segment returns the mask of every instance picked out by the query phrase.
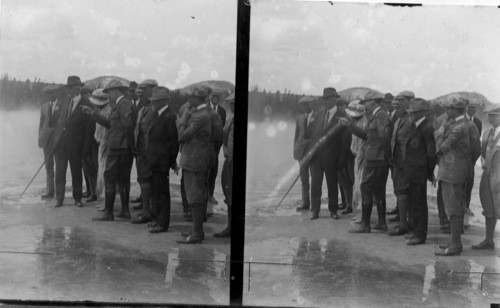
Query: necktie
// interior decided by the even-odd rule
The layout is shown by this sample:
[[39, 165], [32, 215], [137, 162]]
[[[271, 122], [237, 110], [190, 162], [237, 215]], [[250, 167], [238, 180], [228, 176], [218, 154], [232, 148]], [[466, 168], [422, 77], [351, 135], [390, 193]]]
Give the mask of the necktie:
[[494, 140], [495, 134], [496, 129], [494, 128], [493, 127], [490, 131], [487, 141], [488, 147], [494, 146], [491, 144]]
[[53, 105], [54, 104], [50, 103], [49, 110], [49, 115], [53, 115]]
[[69, 105], [67, 117], [69, 117], [73, 109], [73, 106], [74, 102], [72, 98], [70, 101], [70, 104]]

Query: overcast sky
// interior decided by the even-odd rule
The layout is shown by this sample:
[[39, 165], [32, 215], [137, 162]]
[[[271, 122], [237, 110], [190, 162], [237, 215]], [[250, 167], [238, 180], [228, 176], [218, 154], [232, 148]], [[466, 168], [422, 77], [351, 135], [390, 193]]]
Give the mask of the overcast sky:
[[1, 0], [0, 71], [14, 77], [24, 79], [37, 77], [49, 82], [65, 83], [68, 75], [79, 75], [83, 81], [103, 75], [115, 75], [139, 82], [147, 78], [157, 79], [160, 84], [172, 88], [179, 88], [198, 81], [214, 79], [235, 82], [236, 12], [236, 2], [232, 0], [172, 0], [168, 1], [154, 0]]
[[429, 99], [456, 91], [478, 91], [494, 102], [500, 103], [500, 10], [492, 7], [445, 7], [441, 6], [413, 8], [390, 7], [382, 5], [339, 3], [332, 5], [324, 2], [256, 1], [252, 5], [250, 68], [250, 86], [258, 84], [261, 89], [278, 90], [291, 89], [293, 93], [321, 95], [323, 87], [332, 86], [340, 90], [357, 86], [371, 87], [380, 91], [396, 93], [408, 89], [414, 91], [417, 96]]

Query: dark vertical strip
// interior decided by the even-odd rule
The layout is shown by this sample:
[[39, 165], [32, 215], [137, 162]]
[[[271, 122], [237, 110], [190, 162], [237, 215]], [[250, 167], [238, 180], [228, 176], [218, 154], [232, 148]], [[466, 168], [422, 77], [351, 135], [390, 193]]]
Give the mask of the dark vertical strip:
[[246, 174], [247, 146], [248, 106], [248, 85], [249, 63], [250, 16], [250, 5], [248, 0], [239, 0], [237, 12], [236, 73], [234, 137], [233, 162], [233, 201], [231, 228], [231, 251], [230, 282], [230, 305], [242, 305], [243, 299], [244, 244], [245, 218]]

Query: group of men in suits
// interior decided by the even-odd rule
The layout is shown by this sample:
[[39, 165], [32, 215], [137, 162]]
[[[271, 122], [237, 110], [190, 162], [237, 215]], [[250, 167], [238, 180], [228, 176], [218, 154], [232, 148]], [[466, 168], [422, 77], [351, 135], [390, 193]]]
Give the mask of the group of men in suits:
[[[178, 173], [177, 157], [180, 150], [180, 165], [182, 169], [187, 201], [192, 211], [193, 231], [177, 242], [186, 244], [201, 243], [204, 238], [203, 226], [210, 197], [214, 201], [213, 194], [218, 163], [218, 154], [223, 144], [226, 160], [230, 158], [231, 164], [223, 167], [223, 189], [229, 209], [231, 205], [230, 189], [232, 178], [232, 119], [226, 133], [222, 129], [226, 119], [225, 110], [218, 105], [222, 93], [213, 93], [209, 86], [195, 86], [187, 96], [188, 101], [179, 118], [168, 105], [171, 97], [169, 89], [159, 86], [155, 80], [147, 79], [140, 84], [132, 83], [127, 86], [117, 80], [110, 81], [105, 88], [94, 91], [96, 98], [87, 94], [79, 77], [70, 76], [66, 85], [68, 97], [61, 97], [61, 87], [52, 85], [43, 89], [49, 102], [42, 106], [39, 133], [39, 145], [44, 151], [47, 174], [47, 191], [41, 198], [56, 198], [56, 207], [61, 207], [64, 200], [67, 164], [70, 164], [74, 199], [77, 206], [82, 208], [82, 169], [90, 179], [92, 195], [88, 203], [97, 200], [96, 189], [98, 163], [97, 154], [99, 148], [94, 137], [97, 124], [105, 129], [106, 157], [103, 167], [105, 193], [104, 208], [92, 219], [96, 221], [114, 221], [114, 205], [118, 187], [122, 210], [116, 216], [125, 219], [132, 219], [129, 207], [131, 170], [135, 156], [139, 184], [141, 189], [141, 214], [133, 219], [131, 223], [148, 224], [150, 234], [168, 231], [171, 211], [169, 180], [170, 169]], [[104, 94], [111, 111], [106, 116], [90, 102], [102, 102]], [[228, 227], [223, 232], [215, 233], [215, 237], [230, 237], [230, 211], [228, 208]], [[234, 107], [234, 96], [228, 103]], [[55, 182], [53, 169], [55, 160]]]
[[[358, 188], [361, 196], [361, 217], [355, 219], [348, 232], [357, 233], [371, 233], [371, 209], [376, 206], [378, 219], [375, 230], [386, 231], [392, 236], [404, 236], [408, 245], [424, 244], [427, 238], [428, 215], [427, 192], [427, 182], [439, 183], [438, 200], [442, 229], [452, 237], [449, 244], [440, 246], [443, 250], [437, 251], [436, 255], [451, 256], [460, 254], [462, 250], [461, 237], [463, 230], [465, 214], [469, 206], [474, 177], [474, 166], [481, 153], [480, 139], [481, 121], [474, 116], [478, 105], [458, 95], [452, 96], [445, 107], [446, 113], [433, 123], [428, 119], [430, 105], [425, 99], [417, 98], [412, 91], [403, 91], [395, 97], [387, 93], [384, 98], [372, 91], [367, 93], [363, 99], [348, 103], [347, 107], [334, 88], [324, 88], [321, 105], [318, 112], [313, 112], [314, 97], [304, 97], [299, 100], [301, 115], [297, 118], [294, 142], [294, 158], [301, 163], [302, 204], [296, 211], [312, 210], [311, 220], [318, 219], [320, 211], [323, 175], [326, 176], [330, 217], [337, 221], [339, 179], [343, 178], [345, 208], [342, 214], [352, 213], [354, 207], [353, 196], [356, 181], [360, 183]], [[487, 237], [480, 245], [474, 245], [472, 249], [491, 249], [493, 232], [500, 210], [497, 187], [500, 164], [497, 169], [492, 162], [499, 157], [494, 156], [500, 145], [493, 131], [497, 132], [499, 108], [489, 112], [491, 125], [495, 126], [488, 133], [491, 138], [483, 137], [482, 153], [485, 171], [481, 185], [483, 192], [481, 199], [485, 212]], [[392, 228], [388, 228], [386, 221], [386, 184], [390, 173], [397, 202], [397, 211], [390, 211], [398, 216], [393, 221], [399, 222]], [[437, 179], [433, 172], [437, 165], [438, 169]]]

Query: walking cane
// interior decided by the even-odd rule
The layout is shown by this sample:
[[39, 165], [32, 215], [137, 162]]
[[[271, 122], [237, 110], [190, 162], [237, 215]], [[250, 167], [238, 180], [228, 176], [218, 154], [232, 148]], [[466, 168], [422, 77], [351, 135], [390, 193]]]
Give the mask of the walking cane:
[[322, 137], [318, 141], [308, 152], [304, 158], [300, 162], [300, 170], [299, 174], [296, 178], [279, 203], [274, 210], [276, 211], [293, 187], [300, 177], [302, 173], [310, 163], [312, 159], [321, 146], [323, 146], [332, 136], [336, 135], [341, 132], [342, 125], [337, 124], [329, 129], [327, 133]]
[[32, 178], [31, 180], [21, 194], [18, 199], [18, 200], [21, 199], [24, 194], [36, 177], [42, 168], [45, 164], [45, 159], [44, 161], [41, 166], [40, 166], [38, 170]]

